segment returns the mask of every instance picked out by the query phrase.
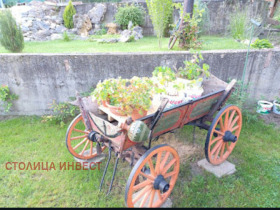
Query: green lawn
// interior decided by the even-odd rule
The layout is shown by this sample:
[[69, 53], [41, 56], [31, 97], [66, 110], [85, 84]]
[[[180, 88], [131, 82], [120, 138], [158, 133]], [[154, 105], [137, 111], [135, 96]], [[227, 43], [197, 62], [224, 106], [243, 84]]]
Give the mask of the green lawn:
[[[102, 175], [102, 171], [79, 171], [75, 170], [59, 171], [58, 167], [60, 162], [73, 162], [73, 158], [66, 148], [64, 140], [67, 126], [61, 127], [41, 122], [41, 117], [20, 117], [0, 122], [0, 165], [1, 169], [0, 178], [0, 207], [119, 207], [124, 206], [124, 188], [131, 169], [126, 162], [120, 162], [113, 190], [110, 196], [105, 198], [105, 192], [99, 192], [98, 188]], [[272, 125], [267, 125], [260, 120], [256, 121], [244, 121], [241, 136], [238, 143], [228, 160], [236, 165], [237, 173], [220, 179], [194, 166], [197, 161], [204, 158], [203, 147], [207, 131], [197, 130], [196, 141], [197, 152], [188, 156], [185, 161], [181, 162], [179, 177], [171, 197], [174, 207], [280, 207], [280, 146], [279, 141], [280, 129]], [[5, 163], [10, 162], [54, 162], [57, 170], [46, 171], [42, 170], [5, 170]], [[184, 139], [185, 145], [192, 145], [192, 127], [186, 127], [174, 133], [180, 144]], [[113, 165], [111, 162], [103, 189], [108, 189], [112, 172]], [[165, 141], [161, 140], [157, 143], [168, 143], [169, 139]], [[104, 168], [105, 162], [100, 167]]]
[[[69, 42], [66, 42], [62, 40], [51, 41], [41, 42], [26, 42], [24, 47], [23, 53], [84, 53], [107, 52], [141, 52], [164, 51], [168, 51], [168, 44], [169, 38], [164, 38], [162, 44], [162, 48], [159, 48], [158, 41], [156, 37], [144, 37], [144, 38], [135, 42], [127, 43], [101, 43], [79, 40], [73, 40]], [[240, 43], [231, 38], [223, 37], [206, 36], [202, 36], [200, 41], [203, 41], [203, 45], [202, 50], [211, 50], [234, 49], [245, 49], [246, 45]], [[8, 53], [8, 51], [4, 49], [4, 47], [0, 45], [0, 53]], [[171, 51], [176, 51], [180, 50], [177, 43]], [[101, 37], [96, 36], [97, 39]]]

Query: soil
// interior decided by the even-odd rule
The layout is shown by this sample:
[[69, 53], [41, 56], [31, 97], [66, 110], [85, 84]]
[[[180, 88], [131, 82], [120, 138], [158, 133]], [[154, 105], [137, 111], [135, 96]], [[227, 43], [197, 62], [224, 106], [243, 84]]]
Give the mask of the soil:
[[280, 128], [280, 115], [275, 114], [273, 113], [269, 113], [271, 114], [261, 115], [260, 116], [267, 124], [271, 124], [271, 123], [276, 125], [276, 126]]

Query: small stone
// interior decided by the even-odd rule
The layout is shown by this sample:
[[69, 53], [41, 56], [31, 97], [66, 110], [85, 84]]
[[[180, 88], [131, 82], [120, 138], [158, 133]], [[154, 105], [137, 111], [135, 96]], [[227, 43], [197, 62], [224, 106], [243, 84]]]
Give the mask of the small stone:
[[63, 39], [62, 34], [52, 34], [50, 38], [50, 40], [58, 40]]

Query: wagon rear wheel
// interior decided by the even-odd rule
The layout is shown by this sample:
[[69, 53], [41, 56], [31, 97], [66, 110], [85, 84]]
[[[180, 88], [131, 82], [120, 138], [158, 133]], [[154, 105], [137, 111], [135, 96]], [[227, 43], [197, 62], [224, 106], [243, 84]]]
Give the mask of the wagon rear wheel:
[[168, 47], [169, 50], [172, 49], [176, 42], [178, 37], [176, 35], [172, 35], [169, 40]]
[[[86, 129], [86, 127], [83, 118], [81, 114], [79, 114], [71, 123], [68, 128], [66, 135], [66, 145], [70, 153], [77, 158], [82, 159], [89, 159], [93, 158], [97, 156], [96, 147], [96, 143], [90, 140], [88, 137], [91, 131]], [[104, 146], [101, 149], [103, 152], [106, 147]]]
[[217, 115], [213, 121], [208, 132], [205, 144], [205, 154], [206, 158], [211, 164], [216, 165], [220, 164], [226, 160], [233, 150], [239, 138], [242, 126], [242, 114], [240, 110], [237, 106], [229, 105], [219, 111]]
[[131, 172], [127, 182], [125, 195], [126, 205], [129, 207], [160, 207], [166, 200], [168, 198], [174, 187], [179, 173], [180, 160], [178, 154], [175, 149], [167, 145], [158, 145], [144, 153], [144, 154], [137, 162], [133, 168]]

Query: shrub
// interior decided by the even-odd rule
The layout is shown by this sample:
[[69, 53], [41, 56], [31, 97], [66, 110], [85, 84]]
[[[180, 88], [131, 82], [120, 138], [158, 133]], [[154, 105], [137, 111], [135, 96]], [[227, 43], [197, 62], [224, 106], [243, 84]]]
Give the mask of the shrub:
[[66, 28], [71, 29], [74, 27], [73, 19], [73, 15], [77, 14], [76, 13], [76, 11], [73, 5], [71, 0], [70, 0], [67, 6], [66, 6], [63, 14], [64, 24]]
[[22, 32], [20, 26], [17, 26], [16, 22], [12, 15], [10, 11], [6, 10], [0, 13], [0, 41], [1, 43], [5, 48], [6, 49], [12, 52], [20, 52], [23, 50], [24, 46], [24, 40]]
[[171, 16], [173, 11], [173, 7], [172, 0], [164, 0], [166, 1], [158, 0], [146, 0], [147, 5], [149, 13], [150, 16], [154, 27], [154, 29], [157, 35], [159, 43], [159, 47], [161, 47], [161, 41], [164, 34], [164, 31], [168, 24], [170, 17]]
[[2, 101], [2, 105], [4, 109], [5, 112], [9, 112], [9, 111], [13, 104], [12, 105], [12, 101], [18, 99], [18, 96], [16, 94], [12, 94], [10, 91], [9, 87], [6, 85], [2, 85], [0, 88], [0, 101]]
[[265, 48], [273, 48], [273, 45], [269, 42], [270, 41], [266, 39], [262, 39], [260, 40], [261, 39], [256, 39], [255, 41], [251, 46], [254, 48], [262, 49]]
[[231, 14], [230, 17], [230, 22], [229, 27], [231, 36], [235, 39], [244, 40], [246, 37], [246, 30], [248, 26], [248, 20], [245, 9], [244, 11], [237, 11]]
[[121, 26], [122, 29], [127, 29], [130, 20], [135, 25], [143, 25], [145, 13], [143, 9], [138, 6], [131, 5], [131, 6], [120, 7], [117, 12], [115, 16], [116, 23]]
[[71, 40], [69, 36], [66, 31], [64, 31], [63, 36], [63, 41], [68, 42]]

